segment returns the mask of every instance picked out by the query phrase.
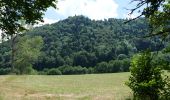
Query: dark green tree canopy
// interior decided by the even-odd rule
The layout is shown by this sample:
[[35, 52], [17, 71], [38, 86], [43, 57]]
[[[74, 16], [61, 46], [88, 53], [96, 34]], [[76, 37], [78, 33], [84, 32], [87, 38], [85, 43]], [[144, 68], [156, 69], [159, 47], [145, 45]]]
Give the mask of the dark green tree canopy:
[[51, 6], [55, 8], [56, 6], [56, 0], [0, 0], [0, 29], [4, 32], [2, 33], [8, 34], [10, 35], [15, 34], [25, 29], [23, 27], [21, 22], [19, 22], [24, 20], [26, 24], [34, 24], [40, 22], [38, 21], [43, 21], [43, 16], [42, 16], [47, 9], [47, 8]]
[[[72, 74], [78, 70], [80, 72], [80, 68], [76, 66], [82, 66], [82, 73], [86, 72], [84, 67], [90, 71], [87, 73], [99, 72], [97, 73], [105, 72], [109, 72], [129, 71], [129, 66], [130, 58], [135, 54], [148, 48], [152, 51], [161, 51], [165, 46], [169, 44], [167, 39], [167, 42], [163, 43], [160, 38], [141, 38], [148, 34], [148, 27], [147, 20], [140, 18], [134, 21], [124, 24], [126, 20], [122, 19], [116, 19], [112, 18], [107, 20], [101, 21], [95, 21], [90, 19], [83, 16], [74, 16], [50, 25], [46, 25], [39, 27], [33, 29], [25, 33], [26, 36], [27, 34], [30, 38], [29, 39], [33, 38], [37, 36], [41, 36], [44, 42], [43, 46], [41, 50], [42, 54], [36, 61], [32, 63], [33, 68], [38, 71], [48, 72], [48, 69], [55, 68], [55, 72], [58, 67], [62, 74]], [[0, 42], [0, 74], [7, 73], [11, 65], [10, 60], [10, 48], [9, 41]], [[103, 68], [102, 62], [105, 62], [107, 69]], [[166, 61], [170, 61], [170, 56], [168, 56]], [[25, 39], [20, 43], [22, 44], [27, 40]], [[36, 46], [38, 44], [35, 42], [32, 46]], [[21, 50], [14, 52], [20, 54]], [[16, 43], [18, 40], [16, 37]], [[23, 34], [19, 36], [25, 35]], [[28, 59], [28, 57], [25, 58]], [[16, 46], [17, 48], [17, 43]]]

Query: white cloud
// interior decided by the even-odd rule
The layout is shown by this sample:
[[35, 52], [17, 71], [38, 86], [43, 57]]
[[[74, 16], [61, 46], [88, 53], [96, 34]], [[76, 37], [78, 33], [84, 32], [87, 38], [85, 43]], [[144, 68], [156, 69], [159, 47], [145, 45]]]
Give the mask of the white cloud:
[[127, 13], [129, 14], [124, 14], [124, 18], [131, 19], [135, 18], [139, 15], [135, 14], [131, 14]]
[[58, 21], [58, 20], [46, 18], [44, 18], [44, 23], [41, 24], [52, 24]]
[[34, 27], [38, 27], [46, 24], [52, 24], [57, 22], [58, 20], [55, 19], [43, 18], [44, 20], [44, 22], [39, 22], [38, 24], [34, 25]]
[[56, 10], [57, 13], [66, 18], [66, 17], [70, 16], [79, 15], [83, 15], [88, 17], [92, 19], [98, 20], [110, 18], [117, 17], [118, 15], [117, 11], [118, 7], [118, 5], [113, 1], [115, 0], [59, 0], [57, 6], [59, 9]]

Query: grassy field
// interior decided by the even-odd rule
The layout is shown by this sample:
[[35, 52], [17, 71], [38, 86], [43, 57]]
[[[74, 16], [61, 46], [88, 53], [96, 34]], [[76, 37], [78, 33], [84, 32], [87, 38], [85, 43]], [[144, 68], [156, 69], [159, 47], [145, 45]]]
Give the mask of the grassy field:
[[131, 95], [131, 93], [130, 89], [126, 86], [124, 84], [125, 81], [128, 80], [128, 75], [129, 77], [130, 73], [116, 73], [112, 74], [101, 74], [81, 75], [74, 75], [50, 76], [46, 76], [40, 75], [42, 76], [34, 75], [30, 75], [16, 76], [14, 75], [0, 76], [0, 100], [123, 100], [129, 96]]

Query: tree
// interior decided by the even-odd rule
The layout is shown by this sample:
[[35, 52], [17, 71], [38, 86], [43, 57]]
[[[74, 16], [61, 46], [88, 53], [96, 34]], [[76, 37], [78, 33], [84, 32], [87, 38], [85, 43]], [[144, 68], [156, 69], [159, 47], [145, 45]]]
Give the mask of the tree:
[[9, 35], [10, 35], [11, 39], [11, 51], [12, 49], [11, 58], [11, 63], [12, 69], [14, 69], [13, 62], [14, 64], [14, 59], [15, 47], [14, 43], [16, 38], [16, 35], [20, 33], [25, 30], [25, 28], [22, 23], [23, 20], [26, 24], [32, 24], [32, 25], [39, 22], [39, 21], [43, 21], [43, 17], [44, 11], [46, 11], [48, 7], [52, 6], [52, 7], [56, 8], [56, 0], [0, 0], [0, 30], [2, 30], [2, 34]]
[[122, 64], [121, 60], [113, 60], [109, 62], [108, 65], [108, 70], [111, 72], [120, 72], [120, 69], [123, 64]]
[[108, 69], [109, 71], [109, 67], [107, 62], [100, 62], [102, 63], [98, 63], [95, 67], [96, 72], [99, 73], [104, 73], [109, 72]]
[[[129, 82], [126, 83], [132, 90], [134, 94], [134, 99], [137, 100], [157, 100], [164, 97], [160, 97], [163, 95], [169, 92], [164, 92], [165, 90], [168, 91], [170, 90], [166, 87], [170, 86], [168, 84], [167, 77], [166, 79], [164, 75], [162, 75], [162, 67], [157, 64], [158, 63], [153, 62], [153, 55], [149, 52], [151, 51], [146, 51], [142, 53], [134, 56], [131, 62], [130, 71], [131, 71], [131, 75], [129, 79]], [[167, 96], [166, 94], [165, 98]]]
[[62, 75], [61, 71], [55, 68], [51, 68], [53, 69], [49, 69], [47, 72], [47, 75]]
[[[132, 90], [134, 93], [135, 99], [141, 99], [141, 100], [145, 99], [154, 100], [162, 99], [161, 95], [163, 94], [166, 99], [164, 100], [168, 100], [170, 91], [168, 81], [161, 76], [162, 74], [162, 67], [163, 65], [153, 63], [152, 56], [152, 54], [148, 51], [147, 51], [133, 58], [131, 63], [131, 67], [130, 72], [131, 70], [131, 75], [127, 84]], [[137, 11], [142, 13], [137, 17], [131, 20], [133, 20], [139, 18], [139, 17], [144, 16], [148, 19], [151, 29], [151, 31], [149, 37], [151, 36], [160, 35], [164, 37], [166, 37], [170, 32], [170, 21], [169, 23], [170, 17], [169, 18], [170, 12], [170, 1], [168, 0], [133, 0], [133, 2], [135, 1], [139, 2], [138, 3], [134, 9], [131, 9], [131, 15], [134, 11], [139, 10]], [[140, 9], [143, 5], [144, 9], [141, 11]], [[164, 92], [166, 90], [169, 92]], [[164, 88], [169, 87], [166, 89]]]
[[41, 51], [40, 51], [43, 45], [43, 42], [42, 37], [38, 36], [33, 38], [27, 37], [29, 36], [25, 36], [20, 38], [19, 39], [19, 40], [16, 46], [17, 47], [16, 56], [14, 62], [14, 66], [15, 68], [18, 72], [18, 74], [30, 74], [32, 71], [32, 64], [36, 61], [37, 61], [39, 56], [41, 55]]
[[[149, 19], [149, 23], [150, 23], [152, 29], [151, 36], [155, 35], [159, 35], [166, 36], [170, 33], [170, 21], [169, 23], [170, 17], [169, 18], [170, 12], [170, 0], [134, 0], [131, 2], [137, 1], [135, 2], [139, 2], [138, 3], [134, 9], [131, 9], [131, 13], [129, 14], [131, 14], [135, 11], [137, 10], [142, 13], [137, 17], [133, 19], [135, 19], [140, 17], [144, 15], [145, 17]], [[138, 9], [142, 7], [143, 5], [144, 7], [144, 9], [142, 11]]]
[[56, 7], [55, 2], [56, 4], [56, 0], [1, 0], [0, 3], [0, 29], [5, 33], [10, 35], [17, 34], [23, 30], [25, 28], [22, 25], [21, 20], [25, 20], [26, 24], [34, 24], [40, 22], [38, 21], [43, 21], [43, 19], [42, 15], [44, 14], [43, 12], [47, 10], [47, 8], [51, 6], [55, 8]]
[[[42, 27], [37, 27], [23, 34], [29, 35], [31, 37], [40, 36], [43, 38], [44, 44], [42, 50], [43, 53], [36, 63], [33, 64], [33, 68], [38, 71], [42, 71], [46, 68], [50, 69], [51, 68], [57, 68], [64, 65], [75, 66], [90, 67], [94, 68], [97, 64], [103, 62], [103, 61], [108, 63], [112, 60], [117, 60], [115, 59], [123, 60], [126, 58], [130, 58], [133, 54], [140, 51], [136, 45], [136, 41], [141, 37], [148, 33], [148, 24], [144, 18], [138, 19], [126, 24], [122, 23], [126, 20], [120, 19], [113, 19], [102, 21], [95, 21], [85, 18], [87, 17], [81, 18], [81, 16], [74, 16], [58, 22], [54, 24], [41, 26]], [[5, 41], [2, 43], [0, 43], [0, 68], [10, 68], [10, 50], [9, 41]], [[163, 47], [167, 44], [163, 44], [159, 38], [153, 38], [146, 40], [149, 42], [144, 42], [149, 47], [154, 47], [158, 43], [162, 43]], [[80, 38], [79, 39], [80, 45], [76, 45], [77, 43], [75, 30], [71, 27], [79, 27], [74, 25], [78, 20], [80, 25], [84, 25], [79, 33]], [[124, 71], [124, 68], [128, 69], [128, 65], [127, 67], [121, 65], [120, 71]], [[143, 50], [147, 47], [143, 45], [141, 46], [139, 45], [140, 49]], [[110, 30], [110, 26], [114, 26], [114, 30]], [[161, 50], [159, 45], [155, 48], [160, 48], [156, 50]], [[144, 38], [140, 40], [146, 41]], [[166, 40], [165, 43], [169, 43]], [[108, 72], [112, 72], [109, 69]], [[120, 62], [125, 62], [123, 61], [117, 61]], [[142, 42], [138, 41], [142, 44]], [[102, 26], [103, 28], [99, 27]]]

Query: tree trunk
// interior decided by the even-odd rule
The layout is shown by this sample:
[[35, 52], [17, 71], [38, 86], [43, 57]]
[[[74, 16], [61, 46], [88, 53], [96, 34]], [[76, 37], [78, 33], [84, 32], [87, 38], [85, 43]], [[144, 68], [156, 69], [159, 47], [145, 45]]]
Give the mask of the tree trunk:
[[16, 36], [15, 35], [11, 35], [11, 70], [13, 74], [14, 70], [14, 66], [15, 54], [15, 42]]

